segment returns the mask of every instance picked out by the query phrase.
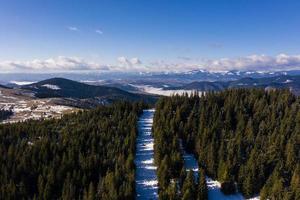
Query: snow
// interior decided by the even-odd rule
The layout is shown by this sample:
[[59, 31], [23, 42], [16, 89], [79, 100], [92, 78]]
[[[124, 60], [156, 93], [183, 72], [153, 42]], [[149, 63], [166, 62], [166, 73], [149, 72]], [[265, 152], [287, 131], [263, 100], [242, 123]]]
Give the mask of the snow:
[[8, 99], [17, 99], [15, 97], [7, 96], [4, 95], [0, 89], [0, 97]]
[[291, 80], [288, 79], [282, 83], [290, 83], [294, 81], [292, 80]]
[[248, 200], [259, 200], [260, 198], [258, 194], [257, 196], [247, 199]]
[[190, 154], [185, 151], [182, 145], [182, 144], [181, 140], [180, 143], [181, 149], [183, 153], [184, 165], [187, 171], [193, 170], [192, 171], [194, 172], [194, 176], [197, 180], [198, 176], [198, 172], [199, 168], [198, 167], [198, 163], [193, 154]]
[[[243, 194], [239, 193], [232, 195], [224, 195], [221, 191], [221, 183], [208, 177], [206, 177], [206, 181], [208, 188], [208, 199], [211, 200], [242, 200], [246, 199], [241, 195]], [[182, 145], [182, 141], [180, 141], [180, 145], [183, 153], [184, 164], [187, 171], [189, 170], [193, 170], [194, 171], [194, 175], [197, 180], [198, 177], [198, 163], [194, 155], [192, 154], [187, 153], [184, 149]], [[259, 200], [259, 196], [257, 196], [247, 200]]]
[[105, 80], [81, 80], [80, 82], [92, 85], [95, 85], [105, 83]]
[[[140, 200], [151, 199], [158, 199], [158, 182], [156, 174], [156, 170], [157, 168], [154, 164], [154, 153], [153, 149], [154, 141], [151, 135], [153, 120], [153, 116], [155, 111], [151, 109], [152, 110], [144, 110], [144, 111], [138, 122], [138, 134], [136, 146], [136, 154], [135, 158], [136, 172], [135, 178], [136, 184], [136, 199], [142, 199]], [[208, 200], [243, 200], [245, 199], [240, 192], [233, 195], [225, 195], [220, 191], [221, 183], [208, 177], [206, 177], [206, 180], [208, 188]], [[181, 140], [180, 143], [181, 148], [183, 155], [184, 163], [186, 170], [193, 170], [195, 178], [198, 179], [198, 163], [194, 155], [186, 152], [183, 147]], [[259, 195], [253, 197], [247, 200], [259, 200]]]
[[151, 159], [142, 161], [143, 164], [153, 164], [154, 163], [154, 159], [152, 157]]
[[201, 93], [200, 91], [192, 90], [164, 90], [164, 88], [160, 88], [154, 87], [147, 85], [134, 85], [135, 87], [144, 92], [151, 94], [155, 94], [165, 96], [171, 96], [177, 94], [182, 95], [180, 94], [188, 93], [189, 95], [195, 93], [193, 92], [197, 92]]
[[206, 177], [206, 180], [208, 188], [208, 199], [211, 200], [216, 200], [220, 199], [225, 200], [242, 200], [246, 199], [242, 196], [243, 195], [239, 193], [232, 195], [225, 195], [221, 192], [220, 187], [221, 189], [221, 183], [217, 181], [210, 179], [212, 178]]
[[37, 82], [25, 81], [11, 81], [9, 82], [20, 86], [32, 84]]
[[59, 86], [50, 84], [45, 84], [41, 86], [44, 87], [45, 87], [49, 89], [56, 90], [60, 90], [61, 88]]
[[24, 121], [30, 119], [39, 119], [44, 118], [42, 119], [53, 118], [60, 118], [64, 113], [68, 113], [77, 110], [76, 108], [60, 105], [58, 105], [51, 103], [50, 99], [33, 99], [29, 97], [16, 94], [8, 90], [2, 89], [0, 92], [0, 109], [9, 110], [13, 111], [13, 115], [8, 118], [0, 123], [12, 123]]
[[136, 154], [135, 158], [136, 172], [135, 178], [136, 184], [136, 199], [158, 199], [158, 182], [156, 174], [156, 167], [154, 164], [154, 151], [153, 147], [154, 143], [151, 133], [153, 121], [154, 110], [145, 110], [141, 116], [138, 123], [138, 134], [136, 146]]

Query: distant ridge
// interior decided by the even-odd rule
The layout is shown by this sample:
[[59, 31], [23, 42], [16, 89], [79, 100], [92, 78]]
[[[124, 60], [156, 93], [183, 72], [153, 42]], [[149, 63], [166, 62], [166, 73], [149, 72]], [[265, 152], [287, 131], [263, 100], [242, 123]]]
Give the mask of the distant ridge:
[[0, 84], [0, 88], [10, 89], [11, 88]]
[[294, 93], [297, 95], [300, 95], [300, 76], [280, 75], [280, 76], [261, 78], [242, 78], [238, 80], [230, 81], [217, 81], [213, 82], [203, 81], [196, 81], [179, 87], [175, 87], [169, 88], [168, 89], [176, 90], [180, 89], [181, 90], [188, 90], [211, 91], [218, 91], [229, 88], [266, 88], [268, 87], [282, 89], [289, 89]]
[[75, 98], [79, 99], [100, 98], [109, 101], [119, 100], [138, 101], [142, 100], [148, 102], [153, 102], [157, 99], [154, 96], [137, 94], [131, 93], [117, 88], [111, 87], [90, 85], [67, 79], [63, 78], [52, 78], [46, 80], [31, 84], [30, 85], [22, 86], [22, 89], [30, 90], [30, 91], [34, 92], [35, 96], [39, 98], [55, 98], [53, 97], [62, 98]]

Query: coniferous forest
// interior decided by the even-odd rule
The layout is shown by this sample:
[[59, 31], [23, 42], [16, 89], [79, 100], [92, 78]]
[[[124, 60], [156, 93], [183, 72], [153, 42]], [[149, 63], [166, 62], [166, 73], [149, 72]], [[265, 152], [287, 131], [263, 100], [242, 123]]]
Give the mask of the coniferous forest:
[[[186, 95], [160, 98], [156, 106], [156, 112], [154, 121], [155, 151], [155, 159], [158, 165], [158, 174], [161, 199], [174, 199], [176, 195], [185, 199], [196, 199], [195, 190], [198, 194], [198, 199], [207, 199], [207, 191], [201, 182], [201, 176], [207, 175], [222, 182], [222, 193], [229, 194], [239, 191], [246, 197], [250, 197], [259, 194], [261, 199], [300, 199], [300, 98], [296, 97], [287, 90], [266, 91], [257, 89], [237, 89], [215, 93], [210, 91], [203, 96], [195, 94], [190, 96]], [[179, 140], [181, 140], [186, 150], [196, 155], [201, 169], [200, 180], [197, 185], [190, 174], [186, 175], [182, 168], [182, 160], [179, 148]], [[174, 186], [178, 182], [180, 188]]]
[[[158, 167], [157, 172], [159, 187], [159, 199], [164, 200], [172, 199], [173, 200], [179, 199], [188, 200], [198, 199], [199, 200], [203, 200], [207, 199], [207, 187], [205, 179], [205, 172], [204, 168], [200, 168], [198, 178], [194, 176], [192, 171], [186, 171], [184, 164], [180, 141], [181, 141], [180, 127], [184, 125], [183, 119], [178, 119], [176, 122], [176, 116], [177, 114], [176, 107], [181, 106], [179, 100], [177, 103], [173, 102], [173, 98], [183, 99], [184, 97], [176, 96], [169, 98], [161, 98], [156, 105], [156, 112], [154, 118], [153, 128], [154, 136], [154, 154], [155, 162]], [[186, 97], [186, 100], [190, 98]]]
[[[208, 198], [208, 191], [205, 178], [207, 176], [222, 182], [222, 191], [225, 195], [240, 192], [246, 197], [251, 197], [259, 194], [261, 199], [284, 199], [289, 200], [300, 198], [300, 99], [286, 90], [266, 91], [258, 89], [233, 89], [220, 92], [209, 92], [202, 96], [197, 94], [167, 97], [160, 98], [156, 105], [153, 125], [154, 147], [154, 159], [157, 166], [157, 174], [159, 186], [159, 199], [166, 200], [204, 200]], [[120, 102], [107, 106], [102, 106], [95, 109], [66, 115], [59, 119], [28, 121], [19, 123], [0, 125], [0, 199], [135, 199], [135, 171], [134, 158], [138, 116], [146, 106], [142, 103], [132, 103]], [[186, 171], [184, 165], [183, 150], [193, 154], [198, 158], [199, 168], [198, 177], [191, 171]]]
[[137, 132], [136, 127], [138, 116], [142, 112], [143, 104], [116, 103], [110, 106], [103, 106], [91, 111], [81, 111], [75, 114], [65, 115], [62, 119], [58, 119], [35, 121], [30, 121], [6, 125], [0, 125], [0, 199], [121, 199], [134, 199], [135, 191], [134, 177], [135, 170], [134, 163], [135, 141]]
[[13, 114], [11, 110], [0, 110], [0, 122], [6, 119]]

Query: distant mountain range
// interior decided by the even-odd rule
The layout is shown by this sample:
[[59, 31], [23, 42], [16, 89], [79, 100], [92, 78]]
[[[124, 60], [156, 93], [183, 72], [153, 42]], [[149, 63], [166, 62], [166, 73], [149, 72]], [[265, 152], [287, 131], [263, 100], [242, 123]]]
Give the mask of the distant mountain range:
[[104, 103], [119, 100], [136, 101], [140, 101], [142, 100], [146, 102], [151, 103], [155, 102], [157, 97], [151, 95], [131, 93], [117, 88], [111, 87], [90, 85], [62, 78], [53, 78], [42, 81], [28, 85], [22, 86], [21, 89], [26, 90], [33, 92], [35, 97], [42, 98], [63, 98], [82, 99], [86, 99]]
[[284, 71], [265, 72], [261, 71], [240, 71], [236, 70], [221, 72], [212, 72], [204, 70], [192, 70], [194, 71], [182, 72], [178, 72], [154, 74], [148, 75], [148, 77], [145, 73], [145, 78], [150, 78], [158, 80], [168, 80], [184, 82], [199, 81], [228, 81], [237, 80], [243, 78], [263, 78], [274, 77], [282, 75], [292, 75], [290, 76], [300, 75], [300, 70]]
[[[81, 82], [101, 82], [112, 81], [115, 83], [124, 83], [124, 81], [131, 82], [144, 83], [142, 82], [148, 83], [155, 84], [163, 82], [163, 84], [168, 83], [172, 84], [174, 86], [179, 83], [190, 83], [196, 81], [231, 81], [249, 77], [250, 78], [266, 78], [278, 76], [283, 75], [289, 75], [291, 76], [300, 75], [300, 70], [282, 71], [267, 72], [259, 71], [240, 71], [236, 70], [221, 72], [213, 72], [205, 70], [192, 70], [194, 71], [180, 72], [150, 72], [146, 73], [136, 72], [120, 72], [90, 73], [63, 73], [41, 74], [20, 74], [22, 73], [2, 74], [0, 72], [0, 84], [4, 85], [9, 83], [22, 82], [36, 82], [55, 77], [61, 77]], [[17, 86], [12, 84], [9, 86]]]
[[182, 85], [184, 86], [176, 87], [171, 87], [165, 89], [172, 90], [188, 90], [211, 91], [216, 91], [223, 90], [229, 88], [278, 88], [282, 89], [284, 88], [289, 89], [293, 92], [298, 95], [300, 94], [300, 76], [280, 75], [280, 76], [260, 78], [242, 78], [237, 80], [231, 81], [216, 81], [212, 82], [204, 81], [198, 81], [187, 84]]
[[[190, 72], [154, 73], [118, 73], [110, 76], [110, 73], [100, 74], [92, 74], [88, 73], [82, 74], [59, 74], [63, 77], [68, 77], [68, 79], [62, 78], [51, 78], [37, 82], [41, 78], [54, 76], [58, 74], [49, 74], [41, 76], [28, 74], [26, 75], [17, 74], [14, 76], [11, 74], [4, 76], [0, 73], [0, 84], [14, 88], [22, 89], [33, 93], [37, 98], [58, 98], [59, 104], [63, 101], [67, 105], [71, 104], [77, 106], [83, 104], [90, 104], [90, 108], [96, 105], [119, 100], [137, 101], [142, 100], [152, 103], [156, 101], [157, 97], [144, 92], [155, 93], [150, 91], [141, 89], [145, 86], [161, 90], [191, 90], [208, 91], [212, 90], [217, 91], [229, 88], [237, 88], [242, 87], [246, 88], [253, 87], [265, 88], [269, 87], [274, 88], [288, 88], [297, 95], [300, 95], [300, 70], [271, 72], [246, 71], [211, 72], [203, 70], [188, 71]], [[28, 85], [21, 85], [29, 82], [36, 82]], [[162, 94], [161, 92], [155, 94]], [[1, 79], [3, 77], [6, 79]]]

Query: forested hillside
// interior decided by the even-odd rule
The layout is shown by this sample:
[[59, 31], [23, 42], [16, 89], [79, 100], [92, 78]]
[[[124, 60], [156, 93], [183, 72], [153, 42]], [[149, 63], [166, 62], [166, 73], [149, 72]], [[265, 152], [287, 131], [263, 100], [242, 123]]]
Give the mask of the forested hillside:
[[94, 110], [81, 112], [65, 116], [60, 120], [30, 121], [26, 122], [0, 126], [0, 199], [113, 199], [133, 199], [135, 194], [134, 173], [134, 157], [137, 119], [139, 114], [142, 110], [143, 104], [118, 103], [113, 105], [105, 107], [100, 107]]
[[[200, 167], [204, 168], [207, 175], [222, 182], [222, 191], [227, 194], [235, 192], [235, 187], [247, 197], [260, 194], [261, 199], [300, 199], [300, 103], [300, 99], [296, 97], [287, 90], [266, 91], [257, 89], [239, 89], [213, 93], [208, 93], [204, 96], [200, 97], [196, 94], [192, 96], [177, 96], [161, 98], [157, 104], [154, 125], [154, 133], [156, 140], [155, 156], [158, 166], [159, 183], [163, 192], [169, 192], [170, 178], [178, 177], [182, 164], [182, 159], [178, 150], [178, 140], [182, 139], [185, 148], [197, 156]], [[195, 190], [192, 186], [190, 190]]]
[[194, 176], [192, 171], [186, 172], [184, 165], [183, 157], [180, 145], [180, 136], [179, 127], [174, 118], [176, 109], [176, 104], [172, 105], [171, 98], [164, 98], [159, 100], [156, 106], [156, 110], [154, 118], [153, 128], [154, 136], [154, 154], [155, 162], [158, 167], [157, 171], [159, 187], [159, 199], [164, 200], [173, 199], [171, 200], [181, 199], [188, 200], [199, 199], [203, 200], [207, 199], [207, 186], [206, 186], [204, 169], [200, 169], [199, 180]]
[[13, 114], [12, 111], [4, 110], [0, 110], [0, 122], [6, 119]]
[[22, 89], [28, 90], [34, 93], [35, 96], [39, 98], [62, 98], [83, 99], [87, 99], [91, 101], [96, 99], [96, 102], [110, 102], [108, 103], [119, 101], [121, 100], [134, 102], [139, 101], [143, 101], [149, 103], [156, 103], [157, 97], [151, 95], [132, 93], [116, 88], [112, 87], [91, 85], [67, 79], [61, 78], [53, 78], [28, 85], [23, 86]]

